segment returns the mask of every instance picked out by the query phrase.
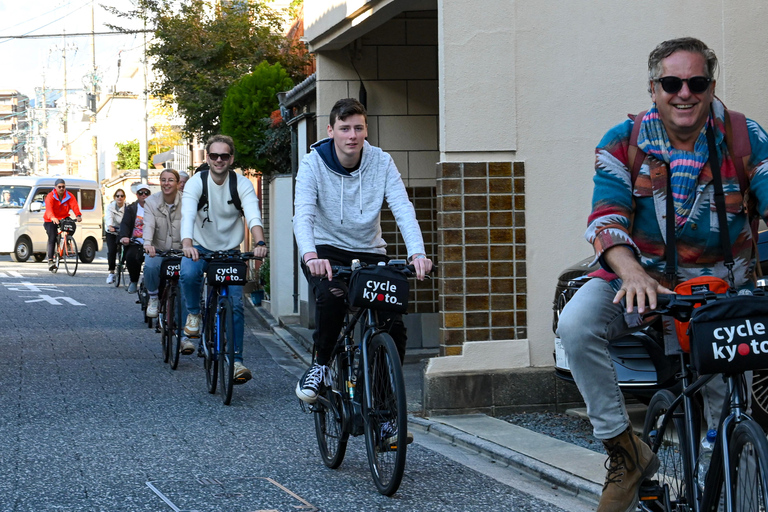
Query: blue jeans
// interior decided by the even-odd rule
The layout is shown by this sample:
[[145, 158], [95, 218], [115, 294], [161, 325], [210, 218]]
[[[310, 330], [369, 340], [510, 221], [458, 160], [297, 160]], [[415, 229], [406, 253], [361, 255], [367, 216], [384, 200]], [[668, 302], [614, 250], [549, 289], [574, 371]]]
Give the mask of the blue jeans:
[[[205, 272], [209, 263], [201, 258], [196, 261], [183, 256], [181, 265], [180, 284], [183, 299], [186, 304], [186, 309], [189, 314], [201, 314], [201, 300], [203, 289]], [[243, 286], [228, 286], [228, 293], [233, 305], [233, 318], [234, 328], [233, 339], [235, 347], [235, 361], [242, 362], [242, 345], [244, 333], [244, 309], [242, 297], [243, 291]], [[208, 252], [202, 246], [195, 246], [201, 252]]]
[[[611, 341], [643, 326], [636, 321], [637, 315], [625, 315], [625, 305], [612, 303], [617, 290], [603, 279], [593, 278], [583, 285], [566, 305], [559, 318], [557, 333], [561, 339], [567, 356], [572, 375], [587, 406], [587, 413], [592, 424], [595, 437], [602, 440], [612, 439], [626, 430], [630, 423], [608, 347]], [[721, 378], [715, 378], [703, 389], [704, 411], [708, 428], [716, 429], [727, 387]], [[751, 371], [747, 382], [751, 388]]]
[[[160, 274], [162, 270], [162, 263], [164, 258], [159, 256], [151, 257], [149, 255], [145, 255], [144, 266], [144, 283], [150, 295], [155, 295], [158, 293], [160, 284]], [[185, 302], [183, 299], [183, 292], [181, 287], [179, 287], [181, 304], [182, 305], [181, 318], [181, 322], [185, 321], [187, 314], [187, 307]]]

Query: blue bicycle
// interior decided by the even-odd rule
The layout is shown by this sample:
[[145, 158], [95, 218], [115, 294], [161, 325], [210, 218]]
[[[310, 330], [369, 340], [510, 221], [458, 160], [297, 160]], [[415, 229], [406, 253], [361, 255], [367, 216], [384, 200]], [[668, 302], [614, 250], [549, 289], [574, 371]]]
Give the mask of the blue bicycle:
[[227, 251], [217, 251], [200, 254], [200, 258], [209, 262], [206, 272], [207, 292], [202, 312], [202, 350], [208, 392], [215, 395], [219, 382], [224, 404], [228, 406], [231, 402], [234, 380], [235, 346], [233, 339], [234, 333], [233, 306], [229, 291], [229, 286], [244, 286], [247, 282], [248, 269], [246, 259], [262, 259], [251, 252], [242, 253], [237, 249]]

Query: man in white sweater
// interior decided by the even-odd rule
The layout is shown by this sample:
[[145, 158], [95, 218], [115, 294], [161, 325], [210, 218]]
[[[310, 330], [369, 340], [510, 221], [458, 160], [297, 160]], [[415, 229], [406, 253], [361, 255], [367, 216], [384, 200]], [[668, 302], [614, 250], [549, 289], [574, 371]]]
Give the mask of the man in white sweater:
[[[203, 280], [207, 262], [199, 258], [199, 252], [237, 249], [244, 240], [244, 230], [242, 221], [244, 217], [256, 245], [253, 251], [256, 256], [264, 257], [267, 253], [258, 200], [253, 186], [247, 178], [230, 171], [234, 158], [234, 144], [230, 136], [216, 135], [207, 140], [206, 149], [209, 172], [196, 173], [185, 185], [182, 200], [182, 213], [181, 234], [184, 257], [181, 264], [180, 283], [188, 314], [184, 330], [186, 336], [195, 337], [200, 336], [201, 320], [200, 301], [203, 289]], [[241, 384], [251, 379], [251, 372], [243, 365], [242, 348], [244, 329], [244, 312], [242, 298], [242, 286], [231, 286], [229, 290], [234, 306], [233, 314], [235, 354], [234, 383]], [[229, 182], [232, 178], [237, 180], [237, 191], [243, 212], [238, 210], [232, 200]], [[197, 209], [203, 190], [203, 181], [200, 177], [207, 173], [207, 206]]]
[[[316, 400], [319, 387], [328, 371], [328, 363], [343, 323], [346, 286], [333, 279], [331, 265], [349, 266], [354, 258], [371, 265], [386, 260], [386, 244], [381, 235], [380, 214], [382, 204], [385, 199], [405, 240], [409, 257], [420, 280], [432, 269], [432, 262], [425, 254], [421, 231], [401, 177], [390, 155], [367, 142], [367, 113], [364, 106], [354, 98], [338, 100], [331, 111], [327, 130], [328, 138], [315, 143], [302, 161], [297, 174], [295, 201], [294, 232], [305, 273], [316, 299], [316, 328], [313, 336], [316, 354], [315, 361], [296, 386], [296, 395], [309, 404]], [[402, 359], [405, 352], [406, 330], [399, 314], [382, 315]]]

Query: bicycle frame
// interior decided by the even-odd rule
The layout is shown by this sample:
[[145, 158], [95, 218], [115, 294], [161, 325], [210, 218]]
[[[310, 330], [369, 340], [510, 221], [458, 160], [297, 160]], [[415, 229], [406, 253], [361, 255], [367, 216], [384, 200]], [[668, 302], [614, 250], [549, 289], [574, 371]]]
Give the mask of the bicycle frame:
[[[205, 310], [203, 316], [203, 328], [205, 328], [205, 323], [208, 315], [206, 314], [213, 308], [218, 309], [218, 306], [221, 299], [229, 297], [229, 293], [228, 286], [212, 286], [208, 285], [208, 291], [205, 304]], [[221, 344], [221, 324], [220, 326], [221, 320], [219, 315], [215, 315], [214, 318], [216, 335], [214, 345], [214, 351], [211, 355], [212, 361], [217, 362], [222, 349]], [[203, 350], [207, 350], [206, 346]]]

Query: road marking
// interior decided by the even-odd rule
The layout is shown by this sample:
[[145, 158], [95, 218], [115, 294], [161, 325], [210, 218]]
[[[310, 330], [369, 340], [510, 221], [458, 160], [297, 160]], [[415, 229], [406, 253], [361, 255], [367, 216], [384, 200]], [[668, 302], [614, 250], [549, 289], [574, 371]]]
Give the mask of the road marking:
[[3, 283], [4, 286], [7, 287], [9, 291], [18, 291], [39, 292], [43, 292], [48, 291], [62, 293], [55, 285], [51, 284], [47, 284], [37, 285], [30, 282], [23, 281], [19, 283]]
[[65, 296], [53, 297], [46, 294], [42, 294], [38, 296], [20, 296], [23, 298], [32, 298], [32, 300], [25, 300], [25, 303], [46, 302], [52, 305], [63, 305], [57, 301], [63, 300], [75, 306], [85, 306], [85, 304], [79, 303], [74, 299]]

